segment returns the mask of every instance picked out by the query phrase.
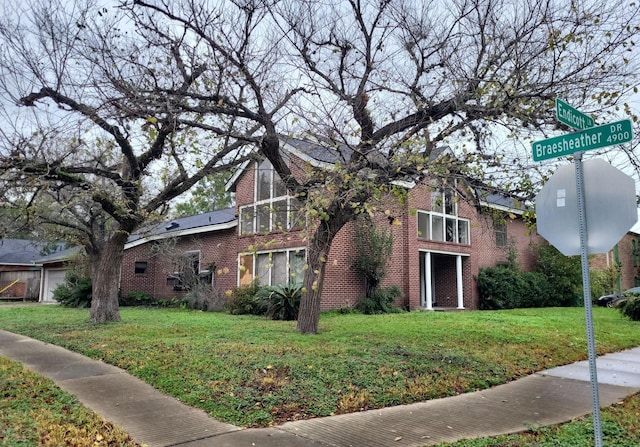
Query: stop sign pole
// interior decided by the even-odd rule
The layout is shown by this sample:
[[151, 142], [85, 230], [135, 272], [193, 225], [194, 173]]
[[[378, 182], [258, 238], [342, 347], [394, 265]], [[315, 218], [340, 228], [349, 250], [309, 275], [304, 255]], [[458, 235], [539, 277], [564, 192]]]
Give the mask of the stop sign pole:
[[[533, 143], [533, 159], [537, 161], [570, 154], [574, 154], [576, 195], [579, 238], [583, 284], [585, 314], [593, 408], [594, 435], [596, 447], [603, 447], [597, 373], [595, 340], [594, 335], [588, 255], [589, 251], [589, 236], [587, 222], [584, 172], [582, 158], [584, 151], [618, 144], [632, 140], [631, 122], [626, 120], [595, 127], [593, 119], [558, 99], [556, 103], [556, 116], [559, 121], [578, 131], [571, 134], [539, 141]], [[545, 223], [539, 226], [539, 230], [543, 228], [546, 235], [540, 230], [539, 234], [549, 239], [549, 235], [556, 239], [558, 235]], [[576, 254], [571, 246], [564, 245], [564, 240], [560, 245], [564, 254]], [[549, 213], [544, 199], [540, 201], [545, 205], [544, 212], [540, 212], [539, 216], [549, 218]], [[550, 201], [544, 187], [538, 196]], [[633, 225], [633, 221], [624, 231], [626, 232]], [[564, 207], [564, 194], [561, 200]], [[606, 247], [605, 252], [612, 248]], [[536, 208], [539, 208], [536, 199]], [[552, 183], [553, 177], [548, 183]]]
[[592, 398], [594, 433], [595, 443], [596, 447], [602, 447], [603, 443], [600, 409], [597, 370], [597, 357], [593, 324], [589, 266], [588, 257], [588, 243], [587, 238], [588, 232], [586, 216], [584, 176], [582, 158], [583, 152], [578, 152], [575, 156], [576, 185], [578, 206], [578, 219], [580, 243], [582, 276], [583, 280], [583, 297], [585, 312], [586, 330], [587, 334], [588, 354]]

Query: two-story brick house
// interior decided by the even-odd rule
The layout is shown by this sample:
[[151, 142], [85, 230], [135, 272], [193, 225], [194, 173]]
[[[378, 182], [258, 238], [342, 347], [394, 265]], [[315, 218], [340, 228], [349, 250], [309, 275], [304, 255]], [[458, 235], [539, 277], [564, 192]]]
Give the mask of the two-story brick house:
[[[230, 181], [229, 188], [235, 192], [236, 208], [176, 220], [132, 238], [126, 246], [121, 283], [122, 293], [145, 292], [157, 298], [168, 298], [185, 294], [180, 285], [181, 265], [191, 265], [201, 277], [210, 274], [215, 293], [223, 293], [234, 287], [249, 284], [255, 279], [266, 285], [301, 280], [305, 267], [309, 230], [315, 222], [296, 199], [289, 195], [268, 160], [243, 164]], [[377, 223], [391, 229], [394, 235], [393, 252], [387, 264], [388, 273], [382, 285], [397, 285], [403, 293], [396, 304], [413, 310], [439, 307], [473, 309], [478, 308], [478, 294], [475, 280], [480, 268], [506, 262], [511, 249], [518, 253], [517, 261], [525, 268], [530, 268], [533, 261], [530, 243], [538, 237], [527, 229], [520, 217], [521, 213], [513, 200], [494, 194], [466, 201], [464, 189], [453, 181], [439, 186], [428, 179], [421, 182], [403, 184], [408, 193], [406, 203], [390, 202], [373, 216]], [[354, 252], [354, 224], [347, 224], [335, 237], [327, 260], [322, 296], [322, 309], [353, 306], [364, 293], [364, 281], [352, 267]], [[336, 162], [320, 145], [287, 137], [282, 141], [293, 173], [302, 176], [305, 165], [310, 164], [321, 167]], [[174, 256], [166, 255], [167, 240], [171, 242]], [[502, 211], [501, 219], [495, 220], [496, 211]], [[494, 212], [486, 213], [481, 209], [489, 209]]]

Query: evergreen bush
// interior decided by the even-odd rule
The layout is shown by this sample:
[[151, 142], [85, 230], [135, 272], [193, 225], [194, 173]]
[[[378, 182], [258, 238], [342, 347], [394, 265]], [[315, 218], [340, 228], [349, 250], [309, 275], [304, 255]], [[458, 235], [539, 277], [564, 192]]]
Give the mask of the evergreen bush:
[[65, 276], [65, 282], [59, 285], [53, 292], [53, 296], [56, 301], [66, 307], [87, 308], [91, 306], [92, 292], [92, 280], [88, 277], [84, 277], [75, 271], [69, 271]]
[[393, 285], [388, 287], [378, 287], [368, 296], [362, 296], [354, 308], [366, 314], [373, 314], [394, 313], [399, 312], [402, 310], [394, 305], [395, 299], [403, 293], [398, 286]]
[[634, 296], [627, 299], [620, 304], [619, 309], [622, 314], [627, 317], [633, 321], [640, 321], [640, 296]]
[[254, 281], [251, 285], [238, 287], [234, 288], [231, 292], [225, 303], [225, 308], [230, 314], [237, 315], [265, 315], [267, 311], [267, 306], [264, 300], [257, 296], [260, 287], [258, 283]]

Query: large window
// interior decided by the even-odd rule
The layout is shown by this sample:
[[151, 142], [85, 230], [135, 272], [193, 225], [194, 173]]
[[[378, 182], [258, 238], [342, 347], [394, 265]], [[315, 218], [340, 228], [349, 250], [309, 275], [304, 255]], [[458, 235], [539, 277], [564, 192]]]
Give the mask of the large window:
[[458, 208], [455, 191], [454, 187], [443, 187], [432, 192], [431, 197], [432, 211], [417, 211], [418, 229], [418, 237], [427, 240], [465, 244], [470, 244], [469, 227], [469, 220], [457, 217]]
[[258, 164], [254, 195], [254, 203], [240, 208], [240, 234], [265, 233], [282, 230], [287, 230], [302, 223], [298, 220], [300, 203], [294, 198], [288, 196], [284, 184], [279, 177], [268, 160], [264, 160]]
[[251, 284], [255, 279], [262, 285], [271, 285], [302, 282], [306, 262], [304, 249], [292, 249], [279, 251], [256, 253], [242, 254], [239, 259], [240, 269], [240, 274], [239, 281], [241, 286]]

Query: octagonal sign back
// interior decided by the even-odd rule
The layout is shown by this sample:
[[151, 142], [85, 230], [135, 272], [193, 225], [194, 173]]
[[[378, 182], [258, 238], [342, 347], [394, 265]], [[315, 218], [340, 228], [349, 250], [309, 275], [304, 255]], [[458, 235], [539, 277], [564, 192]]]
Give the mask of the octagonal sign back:
[[[583, 175], [585, 195], [585, 209], [587, 233], [587, 248], [589, 254], [605, 253], [612, 249], [638, 220], [635, 189], [635, 184], [632, 178], [602, 160], [596, 159], [583, 162]], [[566, 256], [581, 254], [575, 164], [560, 166], [536, 197], [537, 232]]]

